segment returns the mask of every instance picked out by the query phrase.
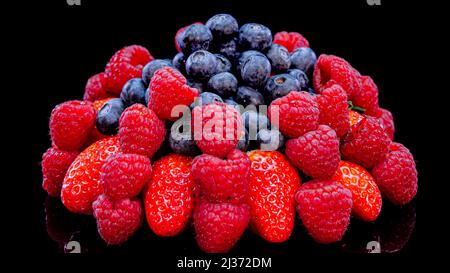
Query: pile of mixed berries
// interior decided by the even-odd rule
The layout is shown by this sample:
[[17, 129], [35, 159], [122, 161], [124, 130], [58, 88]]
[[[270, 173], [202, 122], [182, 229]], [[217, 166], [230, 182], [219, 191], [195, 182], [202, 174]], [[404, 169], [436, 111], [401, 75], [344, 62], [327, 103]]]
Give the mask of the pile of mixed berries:
[[52, 111], [49, 124], [52, 146], [44, 153], [42, 162], [43, 186], [50, 196], [60, 197], [65, 207], [73, 213], [94, 214], [100, 236], [110, 245], [124, 243], [145, 222], [157, 236], [176, 236], [192, 225], [199, 247], [206, 252], [228, 252], [248, 228], [269, 242], [278, 243], [288, 240], [293, 230], [297, 211], [302, 224], [314, 240], [320, 243], [332, 243], [342, 239], [352, 216], [365, 221], [375, 221], [382, 210], [382, 198], [397, 205], [408, 204], [417, 193], [417, 172], [413, 157], [407, 148], [394, 141], [394, 123], [392, 114], [378, 105], [378, 89], [371, 77], [362, 75], [345, 60], [336, 56], [323, 54], [317, 57], [301, 33], [280, 31], [273, 36], [271, 30], [260, 24], [250, 23], [240, 26], [230, 14], [218, 14], [205, 23], [195, 23], [180, 29], [175, 35], [175, 45], [179, 53], [172, 59], [154, 59], [146, 48], [136, 45], [125, 47], [114, 54], [102, 72], [91, 77], [87, 82], [83, 99], [63, 102]]

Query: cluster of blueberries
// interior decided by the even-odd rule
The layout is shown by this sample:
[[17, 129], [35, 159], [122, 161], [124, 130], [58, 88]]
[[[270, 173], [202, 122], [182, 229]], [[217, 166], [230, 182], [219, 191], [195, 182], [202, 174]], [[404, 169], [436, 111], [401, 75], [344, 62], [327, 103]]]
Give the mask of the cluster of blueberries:
[[[142, 77], [129, 80], [124, 86], [119, 99], [110, 100], [99, 112], [97, 119], [97, 127], [101, 133], [113, 134], [117, 131], [119, 118], [124, 108], [135, 103], [141, 103], [147, 105], [148, 99], [147, 89], [151, 79], [156, 70], [166, 66], [174, 67], [186, 77], [190, 86], [198, 89], [201, 93], [199, 97], [191, 106], [201, 105], [216, 101], [223, 102], [229, 105], [247, 107], [251, 105], [257, 107], [261, 105], [269, 105], [271, 101], [284, 96], [293, 90], [306, 90], [313, 93], [310, 82], [317, 58], [313, 50], [308, 47], [299, 48], [291, 53], [281, 45], [272, 43], [273, 38], [271, 30], [262, 24], [250, 23], [239, 26], [235, 18], [228, 14], [219, 14], [212, 17], [204, 24], [196, 23], [189, 26], [176, 37], [176, 42], [181, 50], [173, 59], [155, 59], [145, 66], [142, 73]], [[238, 148], [244, 151], [250, 149], [261, 148], [261, 144], [266, 144], [265, 149], [277, 150], [284, 145], [284, 136], [275, 128], [271, 129], [269, 120], [265, 114], [252, 110], [243, 111], [240, 107], [246, 133], [239, 142]], [[190, 133], [186, 135], [186, 129], [191, 122], [180, 120], [172, 123], [168, 141], [171, 148], [174, 152], [191, 155], [196, 155], [198, 151]]]

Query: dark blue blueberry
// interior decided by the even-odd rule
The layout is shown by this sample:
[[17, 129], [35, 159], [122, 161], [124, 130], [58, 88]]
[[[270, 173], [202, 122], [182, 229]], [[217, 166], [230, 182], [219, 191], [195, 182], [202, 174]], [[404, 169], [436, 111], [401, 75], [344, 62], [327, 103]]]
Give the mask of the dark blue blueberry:
[[208, 90], [217, 94], [223, 98], [226, 98], [234, 96], [236, 94], [238, 86], [238, 82], [235, 76], [232, 74], [228, 72], [222, 72], [211, 77], [208, 82]]
[[196, 106], [202, 106], [210, 103], [217, 102], [223, 102], [222, 98], [216, 94], [209, 92], [204, 92], [200, 94], [190, 106], [191, 110]]
[[272, 34], [270, 29], [260, 24], [253, 23], [249, 23], [242, 26], [239, 31], [239, 43], [240, 47], [244, 50], [256, 50], [263, 51], [270, 47], [272, 43]]
[[303, 47], [304, 48], [299, 48], [294, 51], [291, 55], [291, 68], [294, 68], [299, 69], [306, 73], [306, 74], [310, 79], [312, 76], [315, 64], [317, 60], [316, 54], [314, 52], [311, 48]]
[[259, 87], [264, 86], [267, 80], [270, 76], [271, 71], [271, 67], [270, 62], [264, 55], [255, 54], [245, 58], [240, 68], [240, 75], [243, 81], [248, 85], [255, 88]]
[[228, 72], [231, 70], [232, 66], [231, 62], [225, 57], [224, 56], [219, 54], [215, 54], [215, 55], [217, 59], [217, 65], [215, 73]]
[[211, 32], [207, 26], [200, 24], [193, 24], [186, 28], [186, 30], [180, 35], [178, 39], [178, 43], [182, 51], [185, 55], [189, 55], [194, 52], [198, 50], [208, 50], [210, 46], [213, 37]]
[[291, 63], [290, 59], [290, 55], [288, 51], [285, 47], [278, 44], [272, 44], [270, 48], [268, 50], [266, 55], [270, 62], [272, 66], [272, 70], [277, 71], [284, 71], [290, 68]]
[[219, 53], [227, 58], [232, 61], [234, 61], [238, 58], [239, 54], [238, 50], [237, 49], [237, 43], [236, 39], [232, 39], [232, 40], [224, 42], [218, 45], [217, 48], [216, 48]]
[[217, 14], [212, 17], [207, 21], [205, 25], [209, 28], [213, 36], [214, 41], [221, 41], [228, 40], [236, 36], [239, 30], [238, 24], [235, 18], [228, 14]]
[[301, 91], [300, 89], [299, 82], [292, 76], [288, 74], [278, 74], [280, 75], [275, 75], [270, 78], [267, 82], [264, 89], [264, 94], [268, 100], [274, 100], [286, 96], [289, 92], [294, 91]]
[[242, 66], [247, 59], [251, 56], [255, 55], [264, 57], [265, 55], [262, 53], [258, 51], [254, 50], [247, 50], [249, 51], [245, 51], [240, 54], [238, 60], [236, 67], [236, 69], [239, 73], [240, 71]]
[[233, 106], [238, 106], [238, 103], [233, 100], [232, 98], [227, 98], [229, 99], [225, 99], [224, 102], [225, 103], [228, 105], [232, 106], [235, 107]]
[[259, 145], [258, 149], [269, 151], [273, 151], [278, 149], [283, 146], [285, 142], [285, 138], [281, 133], [280, 131], [274, 128], [272, 129], [263, 129], [259, 131], [257, 137], [257, 141]]
[[152, 61], [145, 65], [142, 71], [142, 79], [146, 87], [148, 87], [149, 83], [155, 72], [157, 70], [163, 67], [170, 66], [172, 66], [172, 62], [170, 60], [162, 59], [156, 59]]
[[256, 106], [260, 105], [264, 105], [264, 98], [262, 94], [257, 91], [257, 90], [250, 87], [244, 86], [242, 86], [238, 88], [238, 92], [237, 92], [235, 101], [241, 105], [245, 107], [249, 105], [253, 105]]
[[119, 98], [115, 98], [108, 101], [104, 104], [102, 108], [98, 111], [96, 121], [96, 126], [99, 131], [100, 132], [106, 135], [113, 135], [117, 133], [119, 126], [119, 120], [121, 115], [125, 108], [123, 101]]
[[142, 79], [138, 78], [133, 78], [126, 82], [126, 84], [124, 85], [120, 94], [120, 98], [121, 98], [126, 108], [136, 103], [138, 103], [145, 104], [146, 102], [145, 98], [147, 89]]
[[168, 139], [169, 145], [173, 152], [186, 155], [193, 156], [200, 154], [200, 151], [196, 145], [191, 131], [190, 120], [185, 120], [182, 118], [173, 123], [170, 130]]
[[186, 63], [186, 59], [183, 53], [179, 52], [181, 53], [176, 54], [172, 61], [172, 66], [182, 73], [182, 74], [186, 74], [186, 68], [185, 70]]
[[246, 152], [249, 147], [250, 143], [249, 133], [248, 132], [245, 128], [244, 130], [245, 132], [239, 140], [237, 145], [237, 149], [242, 150], [240, 151]]
[[255, 140], [257, 139], [257, 135], [260, 130], [269, 128], [270, 123], [268, 118], [266, 115], [250, 110], [251, 111], [246, 111], [242, 114], [242, 118], [244, 125], [245, 129], [249, 132], [250, 140]]
[[218, 61], [215, 55], [207, 51], [203, 50], [199, 50], [191, 54], [188, 58], [186, 62], [186, 70], [187, 74], [193, 79], [197, 81], [208, 80], [217, 70], [217, 65]]
[[307, 90], [307, 89], [309, 85], [309, 80], [307, 76], [302, 70], [298, 69], [289, 69], [287, 72], [287, 73], [295, 78], [299, 82], [299, 86], [301, 91]]
[[192, 81], [194, 80], [188, 79], [187, 80], [187, 85], [191, 87], [195, 88], [201, 93], [206, 91], [205, 89], [205, 85], [203, 83]]

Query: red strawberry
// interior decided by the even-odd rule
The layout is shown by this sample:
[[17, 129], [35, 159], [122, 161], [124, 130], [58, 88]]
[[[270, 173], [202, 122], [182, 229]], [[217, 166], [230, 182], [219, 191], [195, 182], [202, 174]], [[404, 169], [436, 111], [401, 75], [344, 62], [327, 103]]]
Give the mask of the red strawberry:
[[276, 151], [263, 151], [255, 150], [248, 153], [251, 163], [251, 178], [249, 186], [249, 202], [251, 214], [251, 225], [261, 237], [270, 242], [284, 242], [289, 238], [294, 228], [295, 212], [295, 203], [294, 196], [300, 186], [301, 180], [297, 172], [284, 155]]
[[154, 163], [152, 177], [145, 193], [145, 209], [147, 221], [149, 226], [156, 235], [161, 236], [174, 236], [180, 233], [187, 225], [193, 213], [196, 189], [192, 178], [191, 171], [192, 157], [175, 154], [169, 154]]
[[297, 49], [297, 48], [306, 47], [310, 47], [308, 40], [301, 35], [300, 33], [294, 32], [289, 32], [283, 31], [275, 34], [274, 37], [273, 43], [282, 45], [283, 46], [287, 48], [290, 53]]
[[157, 114], [160, 119], [175, 121], [182, 115], [182, 112], [176, 112], [172, 114], [174, 107], [182, 105], [189, 106], [199, 94], [198, 90], [187, 85], [185, 77], [176, 69], [167, 66], [157, 70], [151, 80], [149, 87], [149, 99], [148, 106]]
[[317, 129], [320, 111], [314, 97], [306, 92], [299, 92], [293, 91], [281, 98], [274, 100], [270, 105], [268, 114], [274, 126], [279, 128], [282, 133], [288, 137], [295, 138], [300, 136], [309, 131]]
[[324, 89], [321, 94], [316, 97], [316, 98], [320, 111], [319, 123], [330, 126], [331, 128], [335, 130], [338, 137], [341, 138], [347, 133], [350, 127], [349, 120], [349, 112], [348, 108], [347, 95], [340, 85], [334, 85], [329, 88]]
[[119, 140], [115, 137], [110, 137], [98, 141], [79, 154], [69, 168], [65, 176], [61, 192], [61, 199], [66, 208], [73, 212], [79, 213], [90, 214], [92, 211], [92, 203], [103, 191], [100, 179], [100, 169], [106, 160], [112, 155], [118, 153], [119, 149]]
[[109, 245], [116, 245], [121, 244], [127, 240], [141, 225], [143, 217], [142, 206], [139, 199], [123, 199], [116, 201], [109, 199], [106, 195], [102, 194], [94, 201], [92, 206], [93, 208], [94, 216], [97, 222], [98, 231], [103, 240]]
[[151, 158], [160, 147], [165, 137], [166, 131], [164, 122], [159, 119], [153, 111], [141, 104], [134, 104], [126, 109], [122, 114], [119, 121], [119, 130], [118, 135], [120, 142], [122, 152], [140, 154]]
[[91, 102], [87, 101], [68, 101], [56, 106], [52, 111], [49, 125], [52, 142], [61, 150], [80, 150], [86, 142], [95, 124], [96, 112]]
[[410, 202], [414, 198], [417, 193], [418, 186], [417, 183], [418, 180], [416, 167], [414, 159], [409, 150], [401, 144], [393, 142], [389, 147], [389, 152], [384, 160], [380, 161], [372, 170], [372, 174], [382, 194], [391, 202], [398, 205], [404, 205]]
[[247, 155], [239, 150], [236, 149], [228, 154], [226, 160], [213, 156], [205, 154], [196, 157], [192, 164], [192, 174], [196, 182], [199, 186], [202, 197], [211, 202], [245, 203], [248, 197], [248, 186], [250, 178], [250, 169], [251, 163]]
[[226, 253], [231, 249], [240, 238], [248, 225], [250, 216], [249, 207], [247, 204], [236, 205], [227, 203], [210, 203], [202, 200], [195, 208], [194, 213], [194, 226], [196, 234], [196, 239], [197, 243], [202, 250], [208, 253]]
[[315, 241], [326, 244], [336, 242], [341, 240], [349, 224], [352, 206], [352, 193], [339, 183], [332, 181], [327, 181], [313, 180], [302, 185], [296, 194], [295, 198], [297, 202], [297, 209], [304, 226]]
[[370, 76], [361, 76], [360, 79], [361, 84], [361, 88], [358, 92], [354, 92], [350, 98], [353, 104], [354, 105], [365, 109], [365, 114], [369, 115], [373, 115], [374, 113], [378, 112], [379, 107], [378, 102], [378, 88]]
[[353, 204], [352, 213], [359, 218], [365, 221], [372, 221], [376, 220], [381, 210], [382, 204], [381, 194], [371, 174], [361, 166], [345, 161], [341, 161], [338, 170], [332, 179], [341, 184], [352, 192]]
[[52, 196], [56, 197], [60, 196], [62, 184], [67, 170], [79, 153], [76, 151], [64, 151], [60, 150], [56, 147], [51, 147], [43, 154], [42, 161], [43, 187], [51, 197]]
[[201, 106], [197, 106], [193, 109], [192, 116], [192, 126], [194, 134], [194, 140], [202, 152], [208, 154], [223, 158], [227, 156], [228, 153], [235, 149], [243, 132], [243, 124], [241, 116], [234, 107], [222, 103], [216, 102]]
[[117, 200], [136, 197], [151, 178], [152, 170], [150, 160], [145, 156], [134, 154], [117, 154], [109, 157], [103, 165], [101, 169], [101, 179], [103, 188], [106, 195], [113, 200]]
[[350, 110], [349, 113], [349, 119], [350, 127], [351, 127], [357, 124], [365, 118], [364, 116], [357, 112], [353, 110]]
[[340, 159], [339, 146], [339, 141], [334, 130], [325, 125], [320, 125], [317, 130], [311, 131], [296, 139], [287, 140], [285, 153], [297, 167], [310, 177], [318, 179], [322, 179], [331, 178], [335, 173], [338, 167]]
[[88, 80], [85, 87], [85, 91], [83, 99], [85, 100], [92, 101], [100, 100], [104, 99], [108, 97], [107, 88], [107, 81], [108, 83], [107, 73], [102, 72], [91, 77]]

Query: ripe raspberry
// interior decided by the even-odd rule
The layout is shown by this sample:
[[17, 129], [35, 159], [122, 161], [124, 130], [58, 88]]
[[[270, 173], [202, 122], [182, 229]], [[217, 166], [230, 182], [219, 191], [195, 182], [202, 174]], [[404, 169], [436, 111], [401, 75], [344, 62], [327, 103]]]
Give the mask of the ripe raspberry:
[[108, 81], [107, 87], [108, 91], [115, 95], [119, 95], [121, 91], [124, 84], [129, 80], [133, 78], [137, 78], [141, 77], [142, 70], [145, 65], [154, 59], [151, 55], [146, 48], [138, 45], [131, 45], [123, 48], [115, 53], [111, 58], [106, 66], [105, 71], [107, 73]]
[[389, 148], [390, 150], [386, 158], [376, 165], [372, 170], [372, 174], [383, 195], [384, 196], [393, 203], [397, 205], [404, 205], [410, 202], [416, 195], [418, 186], [417, 183], [418, 180], [416, 167], [414, 159], [409, 150], [401, 144], [393, 142]]
[[203, 153], [208, 154], [222, 158], [226, 157], [230, 151], [234, 150], [244, 132], [243, 129], [243, 124], [241, 116], [234, 107], [223, 103], [215, 102], [205, 105], [195, 107], [192, 112], [192, 127], [194, 131], [194, 138], [197, 145]]
[[340, 159], [339, 146], [339, 141], [334, 130], [325, 125], [320, 125], [317, 130], [311, 131], [296, 139], [287, 140], [285, 153], [295, 165], [307, 175], [316, 179], [322, 179], [331, 178], [335, 173], [338, 167]]
[[353, 110], [350, 110], [349, 113], [349, 119], [350, 127], [351, 127], [357, 124], [364, 119], [365, 119], [365, 117], [359, 113]]
[[283, 31], [275, 34], [274, 37], [273, 43], [282, 45], [283, 46], [287, 49], [288, 49], [289, 53], [293, 52], [295, 49], [303, 47], [310, 47], [308, 40], [301, 35], [300, 33], [294, 32], [289, 32]]
[[153, 111], [141, 104], [135, 104], [126, 109], [122, 114], [119, 121], [119, 131], [118, 135], [120, 140], [121, 150], [125, 153], [131, 153], [140, 154], [151, 158], [161, 145], [165, 137], [166, 131], [164, 122], [159, 119]]
[[149, 90], [149, 100], [148, 105], [157, 115], [161, 120], [170, 120], [175, 121], [180, 117], [182, 113], [175, 113], [172, 116], [172, 111], [176, 106], [181, 105], [189, 106], [199, 94], [198, 90], [187, 85], [184, 76], [177, 70], [171, 67], [163, 67], [155, 72], [150, 83]]
[[349, 98], [351, 98], [353, 94], [359, 92], [361, 88], [360, 76], [359, 72], [354, 69], [348, 62], [341, 58], [336, 56], [322, 54], [318, 59], [314, 70], [313, 81], [314, 88], [316, 92], [321, 93], [324, 89], [329, 87], [335, 84], [339, 84], [346, 92]]
[[50, 126], [50, 133], [52, 141], [60, 150], [80, 150], [86, 142], [95, 124], [96, 112], [91, 102], [87, 101], [68, 101], [56, 106], [53, 110], [51, 114], [49, 128]]
[[284, 97], [274, 100], [270, 105], [268, 113], [273, 125], [278, 128], [285, 135], [292, 138], [298, 137], [309, 131], [316, 129], [319, 124], [319, 117], [320, 111], [314, 97], [306, 92], [299, 92], [293, 91]]
[[202, 25], [204, 24], [200, 22], [197, 22], [193, 23], [189, 25], [185, 26], [181, 28], [177, 31], [175, 36], [174, 39], [175, 46], [177, 51], [180, 52], [181, 52], [181, 49], [178, 41], [181, 36], [181, 35], [183, 32], [185, 30], [190, 26], [194, 24], [202, 24]]
[[132, 154], [117, 154], [109, 157], [103, 165], [101, 169], [101, 180], [104, 192], [107, 196], [113, 200], [136, 197], [151, 178], [152, 171], [150, 159], [142, 155]]
[[294, 196], [300, 186], [301, 180], [295, 168], [287, 159], [284, 155], [276, 151], [263, 151], [255, 150], [248, 153], [251, 163], [251, 171], [249, 189], [249, 204], [251, 212], [251, 225], [262, 238], [270, 242], [284, 242], [289, 238], [293, 231], [295, 219], [295, 203]]
[[154, 163], [152, 177], [144, 196], [145, 200], [145, 209], [147, 221], [149, 226], [154, 233], [159, 236], [174, 236], [180, 233], [188, 224], [193, 212], [196, 192], [196, 188], [191, 173], [192, 158], [190, 157], [177, 154], [169, 154]]
[[199, 186], [202, 197], [211, 202], [227, 202], [237, 204], [246, 202], [248, 197], [248, 186], [250, 178], [250, 169], [251, 163], [247, 155], [239, 150], [236, 149], [229, 153], [226, 160], [205, 154], [196, 157], [192, 164], [192, 175]]
[[69, 168], [64, 179], [61, 194], [61, 199], [66, 208], [71, 212], [89, 214], [92, 212], [92, 203], [103, 191], [100, 176], [100, 170], [105, 161], [111, 156], [119, 152], [119, 140], [115, 137], [110, 137], [98, 141], [90, 146], [77, 156]]
[[123, 199], [116, 201], [109, 199], [106, 195], [102, 194], [94, 201], [92, 206], [93, 208], [94, 216], [97, 222], [98, 231], [103, 240], [109, 245], [116, 245], [121, 244], [127, 240], [141, 225], [143, 218], [143, 213], [141, 203], [139, 199]]
[[313, 180], [302, 185], [296, 194], [295, 198], [298, 204], [296, 207], [303, 224], [309, 233], [317, 242], [325, 244], [340, 241], [344, 234], [350, 221], [352, 205], [352, 193], [339, 183], [332, 181]]
[[107, 81], [108, 83], [107, 73], [104, 72], [91, 76], [88, 80], [85, 87], [85, 92], [83, 98], [85, 100], [91, 101], [100, 100], [107, 98], [109, 96], [107, 92]]
[[341, 161], [337, 173], [333, 176], [333, 180], [341, 184], [352, 192], [353, 204], [352, 213], [359, 218], [365, 221], [372, 221], [376, 220], [381, 210], [382, 204], [382, 199], [380, 191], [371, 174], [361, 166], [345, 161]]
[[370, 169], [379, 162], [386, 156], [391, 141], [385, 132], [384, 129], [377, 119], [372, 117], [367, 117], [357, 124], [351, 127], [350, 131], [344, 139], [341, 145], [341, 153], [346, 160], [356, 163]]
[[247, 204], [233, 205], [235, 204], [223, 203], [219, 204], [202, 201], [196, 207], [194, 211], [194, 226], [196, 234], [196, 239], [197, 243], [202, 250], [208, 253], [225, 253], [229, 251], [241, 237], [247, 226], [250, 218], [249, 207]]
[[49, 195], [55, 197], [60, 196], [61, 189], [65, 174], [66, 174], [67, 170], [79, 153], [76, 151], [64, 151], [60, 150], [56, 147], [50, 147], [43, 155], [42, 162], [43, 188]]
[[378, 88], [370, 76], [361, 76], [360, 79], [361, 84], [361, 88], [358, 92], [354, 92], [350, 98], [353, 104], [353, 105], [366, 109], [364, 113], [368, 115], [372, 115], [377, 112], [379, 108], [378, 101], [378, 92], [379, 94]]
[[347, 96], [344, 90], [338, 85], [334, 85], [329, 88], [324, 89], [321, 94], [316, 97], [316, 100], [320, 110], [319, 123], [330, 126], [334, 130], [335, 130], [338, 137], [341, 138], [347, 133], [350, 128], [349, 113], [348, 107]]
[[386, 133], [392, 141], [394, 138], [395, 128], [393, 116], [391, 112], [385, 109], [381, 108], [379, 108], [377, 114], [376, 112], [373, 116], [378, 118], [379, 121], [382, 125], [385, 130]]

